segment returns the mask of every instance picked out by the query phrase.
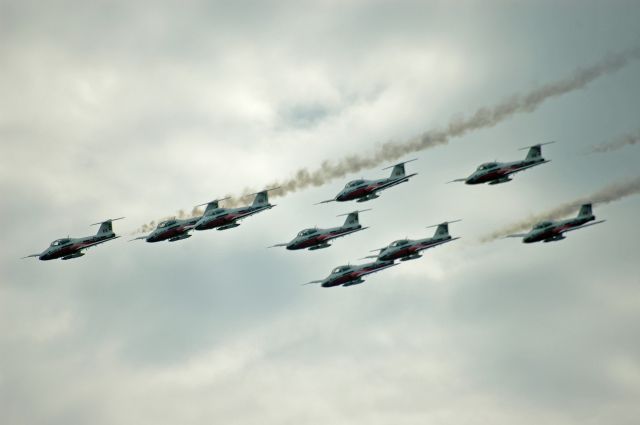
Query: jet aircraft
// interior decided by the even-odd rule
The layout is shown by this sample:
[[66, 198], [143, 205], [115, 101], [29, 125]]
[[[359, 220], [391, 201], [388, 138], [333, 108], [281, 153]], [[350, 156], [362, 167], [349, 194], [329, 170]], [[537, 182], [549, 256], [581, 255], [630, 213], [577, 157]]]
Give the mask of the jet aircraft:
[[353, 233], [366, 229], [367, 227], [362, 227], [359, 222], [359, 213], [370, 210], [371, 209], [357, 210], [346, 214], [342, 214], [338, 216], [348, 216], [342, 226], [324, 229], [312, 228], [301, 230], [295, 238], [289, 242], [274, 245], [271, 247], [285, 247], [289, 250], [296, 250], [303, 249], [316, 250], [330, 247], [329, 241]]
[[379, 197], [378, 192], [407, 181], [418, 173], [406, 175], [405, 170], [405, 164], [417, 160], [411, 159], [383, 169], [384, 170], [392, 168], [391, 177], [374, 180], [368, 180], [360, 179], [351, 181], [347, 183], [343, 190], [337, 194], [335, 198], [320, 202], [319, 204], [337, 201], [340, 202], [355, 200], [358, 202], [365, 202]]
[[198, 216], [190, 218], [182, 219], [172, 218], [159, 223], [156, 228], [150, 234], [132, 239], [131, 241], [143, 239], [150, 243], [165, 241], [173, 242], [188, 238], [192, 236], [189, 232], [192, 231], [196, 223], [201, 218]]
[[[543, 221], [535, 225], [529, 233], [507, 235], [506, 237], [523, 237], [522, 243], [530, 243], [542, 241], [545, 242], [553, 242], [562, 240], [566, 238], [564, 235], [565, 232], [579, 229], [604, 222], [605, 220], [594, 221], [595, 217], [592, 212], [592, 204], [588, 203], [581, 206], [577, 217], [556, 221]], [[592, 224], [588, 222], [593, 221]]]
[[371, 262], [359, 265], [345, 265], [334, 268], [329, 276], [322, 280], [312, 281], [304, 284], [315, 284], [319, 283], [322, 287], [347, 286], [351, 286], [365, 282], [364, 281], [363, 277], [369, 274], [375, 273], [398, 264], [399, 263], [380, 261]]
[[510, 176], [515, 173], [546, 163], [551, 161], [543, 158], [541, 154], [541, 146], [556, 142], [548, 142], [522, 148], [521, 150], [529, 149], [525, 159], [511, 162], [490, 162], [481, 164], [476, 171], [466, 178], [455, 179], [449, 182], [464, 182], [469, 185], [488, 183], [492, 185], [508, 182], [512, 180]]
[[249, 216], [274, 207], [274, 204], [269, 203], [268, 196], [268, 192], [277, 189], [277, 187], [254, 193], [255, 197], [253, 203], [247, 206], [236, 208], [220, 208], [218, 203], [226, 198], [212, 201], [203, 205], [207, 205], [204, 215], [195, 223], [195, 230], [206, 230], [215, 228], [218, 230], [224, 230], [237, 227], [241, 224], [237, 222]]
[[428, 228], [437, 227], [434, 237], [415, 240], [405, 239], [394, 241], [386, 247], [374, 250], [372, 251], [379, 251], [378, 255], [365, 257], [366, 258], [377, 258], [378, 261], [393, 261], [397, 260], [404, 261], [413, 260], [421, 257], [420, 252], [429, 248], [437, 246], [460, 238], [458, 237], [452, 238], [449, 234], [448, 225], [462, 220], [455, 220], [445, 222], [432, 226], [428, 226]]
[[41, 253], [30, 255], [22, 258], [37, 257], [43, 261], [55, 259], [67, 260], [80, 257], [86, 255], [82, 251], [86, 249], [119, 237], [113, 232], [112, 225], [112, 221], [123, 219], [124, 217], [110, 219], [100, 222], [91, 225], [100, 225], [98, 231], [95, 235], [77, 238], [64, 238], [53, 241], [47, 249]]

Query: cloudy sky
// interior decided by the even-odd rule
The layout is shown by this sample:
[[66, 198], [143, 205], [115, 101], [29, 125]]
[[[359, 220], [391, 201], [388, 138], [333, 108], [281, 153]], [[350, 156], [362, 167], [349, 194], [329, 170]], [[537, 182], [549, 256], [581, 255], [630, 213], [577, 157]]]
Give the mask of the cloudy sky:
[[[226, 232], [198, 232], [193, 238], [175, 243], [126, 242], [140, 225], [223, 195], [288, 179], [300, 168], [316, 169], [323, 161], [372, 152], [384, 142], [400, 142], [574, 73], [640, 44], [640, 4], [636, 1], [338, 1], [218, 2], [0, 1], [0, 216], [4, 224], [0, 237], [0, 411], [6, 424], [417, 424], [635, 424], [640, 413], [640, 268], [638, 264], [640, 195], [594, 208], [607, 223], [577, 232], [558, 244], [525, 245], [514, 239], [480, 243], [482, 235], [640, 174], [640, 145], [619, 140], [637, 139], [640, 125], [640, 59], [598, 77], [583, 88], [547, 100], [538, 107], [419, 153], [408, 169], [419, 173], [412, 181], [385, 192], [360, 219], [370, 229], [341, 240], [328, 250], [293, 252], [265, 248], [290, 239], [303, 227], [337, 225], [357, 204], [312, 205], [333, 196], [351, 178], [385, 176], [378, 166], [273, 200], [279, 205]], [[429, 224], [461, 218], [450, 230], [462, 239], [427, 252], [423, 258], [369, 277], [364, 285], [329, 289], [299, 284], [326, 276], [334, 266], [352, 262], [396, 238], [430, 236]], [[443, 184], [469, 174], [480, 162], [521, 158], [520, 147], [551, 140], [560, 142], [543, 149], [551, 163], [519, 174], [511, 184], [481, 187]], [[55, 238], [94, 233], [89, 223], [125, 215], [114, 227], [124, 237], [88, 251], [87, 256], [71, 261], [19, 260], [24, 255], [42, 251]], [[614, 146], [591, 153], [593, 145]]]

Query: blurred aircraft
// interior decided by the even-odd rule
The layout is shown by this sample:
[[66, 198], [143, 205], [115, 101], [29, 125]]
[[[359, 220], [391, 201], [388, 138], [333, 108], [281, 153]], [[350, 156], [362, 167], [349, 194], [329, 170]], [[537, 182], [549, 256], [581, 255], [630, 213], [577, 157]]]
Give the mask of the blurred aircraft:
[[437, 227], [434, 237], [415, 240], [405, 239], [395, 241], [385, 247], [373, 251], [379, 251], [379, 255], [364, 257], [367, 258], [376, 258], [380, 261], [396, 261], [394, 260], [406, 261], [416, 259], [421, 257], [420, 252], [426, 249], [431, 248], [460, 238], [458, 237], [453, 238], [449, 235], [448, 224], [460, 221], [462, 220], [456, 220], [441, 223], [433, 226], [428, 226], [428, 228]]
[[58, 259], [67, 260], [80, 257], [86, 255], [82, 251], [86, 249], [119, 237], [113, 232], [112, 225], [112, 221], [123, 219], [125, 217], [110, 219], [100, 222], [91, 225], [100, 225], [97, 233], [91, 236], [76, 238], [64, 238], [53, 241], [47, 249], [41, 253], [30, 255], [22, 258], [37, 257], [41, 260], [47, 260]]
[[322, 280], [311, 281], [305, 284], [314, 284], [319, 283], [322, 287], [347, 286], [351, 286], [365, 282], [364, 281], [363, 277], [369, 274], [375, 273], [390, 267], [397, 265], [398, 263], [381, 261], [377, 261], [359, 265], [345, 265], [334, 268], [329, 276]]
[[493, 185], [511, 181], [510, 175], [551, 161], [544, 159], [541, 155], [541, 146], [556, 142], [550, 142], [533, 145], [520, 150], [529, 149], [528, 153], [525, 159], [511, 162], [490, 162], [482, 164], [478, 167], [476, 171], [466, 178], [455, 179], [449, 182], [464, 182], [471, 185], [486, 183]]
[[411, 159], [383, 169], [393, 168], [390, 177], [376, 180], [367, 180], [361, 179], [350, 181], [338, 195], [334, 198], [320, 202], [319, 204], [337, 201], [340, 202], [354, 200], [358, 202], [363, 202], [380, 197], [378, 192], [407, 181], [418, 173], [406, 175], [404, 164], [417, 160]]
[[296, 237], [291, 242], [273, 245], [272, 247], [285, 247], [289, 250], [296, 250], [303, 249], [316, 250], [330, 247], [329, 241], [368, 228], [360, 226], [358, 213], [371, 210], [371, 209], [357, 210], [347, 214], [342, 214], [338, 216], [348, 216], [342, 226], [324, 229], [314, 228], [310, 228], [300, 231]]
[[195, 230], [206, 230], [215, 228], [218, 230], [223, 230], [237, 227], [241, 224], [237, 222], [249, 216], [274, 207], [275, 205], [269, 203], [268, 196], [268, 192], [279, 188], [273, 188], [254, 193], [255, 197], [253, 203], [247, 206], [236, 208], [220, 208], [218, 203], [226, 198], [215, 200], [203, 205], [207, 205], [204, 215], [195, 223]]
[[135, 238], [130, 241], [144, 239], [145, 241], [150, 243], [168, 240], [169, 242], [173, 242], [188, 238], [192, 236], [189, 232], [193, 230], [195, 224], [201, 217], [191, 217], [193, 218], [181, 219], [172, 218], [159, 223], [156, 228], [148, 235]]
[[[594, 221], [595, 217], [592, 212], [592, 204], [588, 203], [581, 206], [577, 217], [556, 221], [543, 221], [535, 225], [530, 232], [519, 234], [512, 234], [504, 237], [523, 237], [523, 243], [530, 243], [542, 241], [547, 242], [559, 241], [565, 239], [564, 232], [575, 230], [604, 222], [606, 220]], [[589, 223], [591, 221], [595, 222]]]

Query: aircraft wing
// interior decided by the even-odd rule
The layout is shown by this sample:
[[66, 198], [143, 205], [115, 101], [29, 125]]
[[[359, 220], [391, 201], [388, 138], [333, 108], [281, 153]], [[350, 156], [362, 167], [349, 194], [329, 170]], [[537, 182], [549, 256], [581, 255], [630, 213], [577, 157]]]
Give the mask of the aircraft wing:
[[545, 161], [534, 163], [535, 164], [530, 164], [507, 172], [507, 175], [513, 174], [533, 167], [539, 165], [540, 165], [551, 161], [549, 160], [543, 160]]
[[417, 251], [421, 251], [438, 246], [448, 242], [450, 242], [461, 238], [459, 237], [455, 237], [453, 238], [444, 240], [433, 243], [427, 246], [421, 247], [417, 249]]
[[322, 238], [323, 241], [327, 241], [335, 239], [341, 237], [369, 228], [368, 225], [367, 227], [363, 227], [355, 229], [352, 229], [336, 235], [330, 235], [324, 238]]
[[334, 199], [325, 200], [317, 203], [313, 205], [318, 205], [326, 203], [334, 202], [335, 201], [335, 197]]
[[388, 182], [378, 187], [373, 191], [375, 192], [380, 191], [396, 185], [407, 181], [412, 177], [418, 174], [416, 173], [411, 173], [413, 174], [406, 175]]
[[399, 265], [397, 264], [399, 263], [389, 262], [389, 264], [387, 264], [381, 267], [373, 269], [367, 270], [363, 270], [356, 272], [356, 276], [357, 278], [361, 277], [378, 272], [391, 267]]
[[270, 204], [272, 205], [267, 205], [262, 207], [256, 208], [244, 213], [237, 214], [231, 221], [234, 222], [263, 211], [271, 208], [277, 206], [274, 204]]
[[586, 224], [568, 229], [563, 231], [562, 233], [579, 229], [586, 227], [587, 227], [605, 222], [607, 220], [599, 220], [601, 221], [597, 221]]
[[87, 244], [83, 244], [77, 251], [81, 251], [88, 248], [92, 247], [105, 242], [113, 240], [120, 237], [121, 236], [115, 236], [115, 237], [98, 241], [96, 242], [92, 242]]

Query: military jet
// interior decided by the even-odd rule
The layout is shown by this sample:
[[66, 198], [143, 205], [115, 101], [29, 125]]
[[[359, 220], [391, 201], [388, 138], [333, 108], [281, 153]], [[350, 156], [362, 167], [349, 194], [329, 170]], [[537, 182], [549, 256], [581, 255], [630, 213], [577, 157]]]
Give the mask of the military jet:
[[236, 208], [220, 208], [218, 203], [226, 198], [212, 201], [203, 205], [207, 205], [204, 215], [195, 223], [195, 230], [206, 230], [215, 228], [218, 230], [224, 230], [237, 227], [241, 224], [237, 222], [249, 216], [274, 207], [275, 205], [269, 203], [268, 196], [268, 192], [277, 189], [277, 187], [251, 194], [255, 196], [253, 203], [247, 206]]
[[[594, 221], [595, 217], [592, 212], [592, 204], [588, 203], [581, 206], [577, 217], [556, 221], [544, 221], [535, 225], [530, 232], [519, 234], [512, 234], [504, 237], [523, 237], [522, 243], [530, 243], [542, 241], [545, 242], [553, 242], [565, 239], [564, 232], [575, 230], [604, 222], [606, 220]], [[588, 222], [593, 221], [592, 224]]]
[[165, 241], [173, 242], [185, 239], [192, 236], [189, 232], [193, 230], [196, 223], [200, 218], [200, 216], [184, 219], [179, 219], [173, 218], [160, 222], [154, 230], [150, 234], [132, 239], [131, 241], [143, 239], [150, 243]]
[[304, 284], [315, 284], [319, 283], [322, 287], [347, 286], [353, 286], [364, 282], [363, 277], [369, 274], [375, 273], [398, 264], [399, 263], [380, 261], [376, 261], [359, 265], [345, 265], [334, 268], [329, 276], [322, 280], [312, 281]]
[[481, 164], [476, 171], [466, 178], [455, 179], [449, 182], [464, 182], [469, 185], [488, 183], [492, 185], [508, 182], [512, 180], [510, 176], [515, 173], [546, 163], [551, 161], [543, 158], [541, 154], [541, 146], [556, 142], [548, 142], [522, 148], [521, 150], [529, 149], [526, 158], [522, 160], [510, 162], [490, 162]]
[[82, 251], [93, 246], [118, 238], [113, 231], [112, 226], [112, 221], [123, 219], [125, 217], [110, 219], [100, 222], [91, 225], [100, 225], [98, 231], [95, 235], [77, 238], [70, 238], [70, 237], [54, 240], [44, 252], [27, 256], [22, 258], [37, 257], [43, 261], [47, 260], [58, 259], [67, 260], [80, 257], [86, 255]]
[[411, 159], [383, 169], [384, 170], [392, 168], [391, 177], [374, 180], [367, 180], [361, 179], [350, 181], [344, 188], [335, 198], [323, 201], [317, 204], [333, 202], [335, 201], [340, 202], [355, 200], [358, 202], [365, 202], [379, 197], [379, 192], [383, 190], [407, 181], [418, 173], [406, 174], [404, 165], [409, 162], [415, 161], [417, 159]]
[[434, 237], [415, 240], [405, 239], [394, 241], [386, 247], [371, 251], [379, 251], [378, 255], [364, 257], [367, 258], [377, 258], [378, 261], [393, 261], [397, 260], [404, 261], [413, 260], [421, 257], [420, 251], [459, 239], [459, 237], [452, 238], [449, 234], [448, 225], [462, 220], [454, 220], [445, 222], [432, 226], [428, 226], [428, 228], [437, 227]]
[[346, 214], [342, 214], [337, 217], [348, 216], [342, 226], [324, 229], [314, 228], [310, 228], [300, 231], [296, 237], [291, 241], [287, 243], [276, 244], [270, 247], [285, 247], [289, 250], [296, 250], [303, 249], [316, 250], [330, 247], [329, 241], [333, 239], [337, 238], [366, 229], [367, 227], [362, 227], [359, 222], [359, 213], [370, 210], [369, 208], [364, 210], [357, 210]]

